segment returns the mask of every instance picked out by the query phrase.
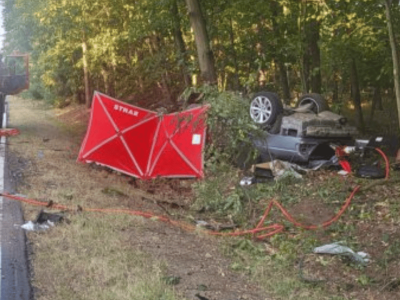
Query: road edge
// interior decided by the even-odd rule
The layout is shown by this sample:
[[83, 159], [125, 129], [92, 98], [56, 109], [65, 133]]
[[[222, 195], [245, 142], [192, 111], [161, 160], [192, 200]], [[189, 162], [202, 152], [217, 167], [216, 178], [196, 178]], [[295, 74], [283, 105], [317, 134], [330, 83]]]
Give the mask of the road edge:
[[[30, 282], [31, 276], [27, 240], [24, 230], [20, 227], [24, 222], [22, 208], [20, 203], [2, 197], [0, 204], [0, 226], [1, 236], [0, 253], [1, 257], [0, 264], [1, 278], [0, 289], [1, 300], [29, 300], [34, 299]], [[4, 137], [0, 137], [0, 176], [3, 172], [3, 177], [0, 181], [3, 190], [14, 194], [16, 186], [13, 177], [13, 172], [15, 172], [6, 158], [9, 157], [9, 149], [7, 146], [7, 139]], [[9, 112], [10, 96], [6, 97], [2, 128], [6, 128], [9, 123]]]

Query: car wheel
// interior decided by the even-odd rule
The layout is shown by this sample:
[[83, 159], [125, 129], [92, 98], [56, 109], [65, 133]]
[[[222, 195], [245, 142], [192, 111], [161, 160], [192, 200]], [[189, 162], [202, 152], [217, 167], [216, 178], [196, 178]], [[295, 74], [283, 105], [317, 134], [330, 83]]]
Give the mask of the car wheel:
[[272, 125], [270, 127], [267, 131], [271, 134], [279, 134], [281, 130], [281, 129], [283, 114], [279, 114], [276, 119], [275, 123]]
[[329, 110], [329, 107], [326, 101], [322, 95], [314, 93], [310, 94], [306, 94], [304, 95], [299, 99], [297, 107], [299, 107], [307, 105], [312, 104], [310, 110], [317, 114], [322, 112], [325, 111]]
[[270, 125], [274, 124], [279, 114], [283, 113], [283, 106], [277, 95], [273, 93], [269, 92], [261, 92], [254, 95], [251, 102], [250, 109], [250, 115], [254, 122], [261, 125]]

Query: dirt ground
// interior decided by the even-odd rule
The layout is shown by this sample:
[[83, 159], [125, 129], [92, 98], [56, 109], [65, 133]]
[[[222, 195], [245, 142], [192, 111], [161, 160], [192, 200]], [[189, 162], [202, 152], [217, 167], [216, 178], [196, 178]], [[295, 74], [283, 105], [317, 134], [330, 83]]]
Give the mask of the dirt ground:
[[[71, 207], [116, 208], [126, 208], [147, 211], [162, 215], [169, 213], [179, 218], [181, 210], [190, 205], [192, 200], [190, 180], [162, 180], [158, 182], [142, 182], [97, 166], [81, 164], [76, 162], [80, 144], [84, 135], [89, 114], [88, 110], [69, 108], [61, 110], [50, 109], [40, 102], [11, 97], [10, 106], [10, 126], [21, 130], [21, 135], [9, 139], [9, 148], [15, 162], [15, 180], [19, 181], [18, 192], [31, 198], [65, 204]], [[111, 253], [120, 251], [138, 251], [147, 255], [153, 260], [165, 263], [166, 267], [162, 274], [163, 278], [180, 278], [172, 288], [176, 296], [186, 299], [233, 300], [243, 299], [252, 300], [271, 299], [265, 292], [249, 281], [249, 277], [231, 270], [230, 266], [232, 262], [221, 254], [220, 247], [221, 239], [205, 236], [200, 233], [190, 233], [178, 228], [152, 220], [129, 217], [134, 220], [125, 224], [116, 224], [111, 236], [118, 245], [107, 250]], [[116, 299], [115, 296], [105, 296], [111, 287], [96, 281], [97, 275], [91, 274], [87, 266], [82, 266], [82, 272], [76, 271], [73, 276], [65, 273], [80, 266], [72, 264], [71, 259], [66, 261], [65, 270], [53, 270], [52, 266], [59, 268], [62, 260], [69, 256], [73, 258], [74, 248], [82, 250], [79, 257], [86, 251], [79, 241], [74, 223], [88, 227], [92, 222], [98, 222], [99, 214], [74, 212], [66, 215], [72, 224], [61, 224], [47, 232], [27, 234], [32, 246], [33, 283], [36, 299], [95, 299], [85, 293], [86, 284], [80, 289], [74, 289], [78, 282], [86, 281], [88, 276], [93, 276], [94, 284], [99, 284], [99, 288], [102, 292], [101, 299]], [[24, 204], [25, 218], [33, 221], [40, 209]], [[64, 289], [66, 284], [75, 292], [67, 294]], [[89, 265], [90, 255], [80, 261], [76, 257], [76, 262], [81, 264], [87, 259]], [[59, 260], [53, 264], [51, 258]], [[103, 260], [108, 260], [106, 252]]]

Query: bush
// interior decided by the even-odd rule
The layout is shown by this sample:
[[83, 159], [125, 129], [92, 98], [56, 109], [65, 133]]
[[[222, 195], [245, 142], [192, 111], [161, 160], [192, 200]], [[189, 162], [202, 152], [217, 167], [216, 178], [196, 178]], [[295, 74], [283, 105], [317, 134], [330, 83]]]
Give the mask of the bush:
[[218, 215], [224, 215], [228, 212], [236, 219], [240, 217], [245, 209], [244, 201], [246, 200], [245, 191], [239, 186], [240, 176], [240, 172], [233, 166], [235, 165], [243, 168], [243, 164], [249, 165], [257, 155], [256, 151], [252, 145], [250, 137], [259, 134], [260, 129], [252, 120], [249, 113], [249, 109], [250, 105], [249, 100], [244, 98], [240, 95], [232, 92], [219, 92], [216, 88], [208, 86], [204, 86], [197, 89], [192, 88], [186, 90], [182, 97], [187, 105], [191, 98], [201, 99], [202, 104], [209, 104], [210, 108], [208, 112], [207, 123], [207, 132], [208, 136], [205, 154], [205, 159], [206, 179], [197, 183], [194, 187], [196, 192], [196, 201], [194, 205], [195, 210], [203, 208]]
[[249, 101], [238, 94], [231, 92], [219, 92], [216, 88], [208, 86], [204, 86], [196, 89], [192, 88], [186, 90], [183, 95], [185, 102], [193, 93], [202, 94], [201, 99], [202, 103], [207, 103], [211, 105], [208, 115], [207, 122], [209, 139], [206, 148], [206, 167], [212, 170], [214, 164], [225, 163], [232, 164], [238, 164], [239, 159], [242, 165], [244, 161], [248, 161], [257, 156], [253, 148], [250, 139], [250, 135], [257, 135], [260, 130], [257, 126], [251, 119], [249, 112]]

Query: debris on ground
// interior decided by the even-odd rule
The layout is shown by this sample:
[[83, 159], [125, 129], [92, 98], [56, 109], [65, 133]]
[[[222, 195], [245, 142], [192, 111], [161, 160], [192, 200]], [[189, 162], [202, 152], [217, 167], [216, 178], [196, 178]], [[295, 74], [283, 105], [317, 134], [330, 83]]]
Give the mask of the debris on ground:
[[41, 210], [38, 215], [35, 221], [34, 222], [30, 221], [22, 225], [21, 224], [21, 228], [26, 230], [29, 231], [44, 231], [49, 229], [54, 226], [58, 223], [63, 222], [69, 223], [70, 221], [69, 220], [65, 218], [63, 214], [51, 213], [46, 212], [42, 210]]
[[213, 221], [207, 222], [202, 220], [198, 220], [197, 222], [196, 220], [196, 226], [199, 227], [209, 229], [214, 231], [218, 231], [236, 229], [238, 226], [235, 224], [224, 224]]
[[21, 224], [21, 228], [26, 230], [29, 231], [44, 231], [54, 226], [54, 223], [50, 222], [52, 221], [48, 221], [45, 223], [41, 224], [35, 223], [31, 221], [28, 221], [28, 222], [22, 225]]
[[196, 297], [201, 300], [211, 300], [208, 298], [204, 297], [199, 294], [195, 294]]
[[339, 162], [339, 158], [335, 155], [334, 155], [328, 160], [322, 159], [314, 160], [310, 160], [307, 167], [307, 170], [314, 171], [318, 170], [322, 168], [332, 168], [336, 169], [341, 167]]
[[299, 173], [306, 171], [305, 169], [296, 164], [285, 161], [279, 160], [274, 160], [269, 163], [268, 163], [273, 175], [274, 175], [276, 181], [284, 177], [288, 176], [292, 176], [299, 179], [302, 179], [302, 175]]
[[127, 195], [121, 191], [115, 188], [111, 187], [107, 187], [101, 190], [102, 193], [107, 195], [110, 196], [117, 196], [126, 197]]
[[[245, 177], [241, 180], [240, 185], [245, 186], [265, 181], [273, 178], [277, 181], [283, 178], [290, 176], [298, 179], [302, 179], [302, 174], [306, 174], [310, 171], [315, 171], [324, 168], [341, 168], [338, 174], [346, 177], [349, 173], [362, 178], [373, 179], [381, 179], [386, 177], [389, 171], [389, 160], [383, 151], [379, 148], [369, 148], [363, 144], [369, 145], [367, 141], [363, 141], [357, 140], [357, 147], [335, 147], [335, 154], [329, 160], [310, 160], [307, 167], [296, 163], [277, 159], [252, 166], [253, 177]], [[352, 170], [352, 166], [348, 160], [349, 153], [357, 151], [358, 161], [354, 162], [356, 166], [355, 171]], [[379, 154], [379, 158], [374, 157]], [[396, 164], [392, 166], [396, 168]], [[369, 151], [367, 156], [367, 150]]]
[[344, 170], [342, 170], [338, 172], [338, 175], [345, 176], [346, 176], [350, 173]]
[[55, 224], [62, 222], [70, 223], [71, 222], [67, 219], [65, 217], [62, 213], [52, 213], [46, 212], [43, 210], [41, 210], [38, 215], [35, 222], [39, 224], [41, 224], [45, 223], [49, 221]]
[[385, 177], [385, 171], [381, 168], [375, 165], [364, 165], [359, 168], [356, 173], [356, 176], [363, 178], [374, 179], [381, 179]]
[[307, 170], [303, 168], [296, 164], [284, 161], [278, 160], [272, 160], [274, 161], [253, 165], [251, 169], [254, 176], [250, 177], [243, 177], [239, 184], [242, 186], [246, 186], [251, 185], [257, 183], [261, 183], [270, 181], [273, 179], [277, 181], [285, 177], [291, 176], [298, 179], [302, 179], [303, 176], [299, 173], [305, 173]]
[[256, 177], [250, 177], [246, 176], [241, 179], [240, 184], [242, 186], [247, 186], [257, 183], [257, 181]]
[[181, 277], [177, 276], [168, 276], [161, 278], [164, 280], [167, 285], [178, 285], [180, 282], [181, 281]]
[[271, 168], [271, 164], [270, 162], [266, 162], [266, 163], [257, 164], [252, 166], [251, 170], [254, 175], [258, 177], [261, 177], [274, 178], [274, 176], [273, 172]]
[[349, 247], [343, 246], [340, 242], [337, 242], [329, 244], [314, 248], [313, 252], [316, 254], [325, 254], [340, 255], [344, 255], [348, 256], [353, 260], [358, 263], [365, 265], [369, 262], [369, 254], [368, 254], [364, 252], [355, 252], [351, 249]]

